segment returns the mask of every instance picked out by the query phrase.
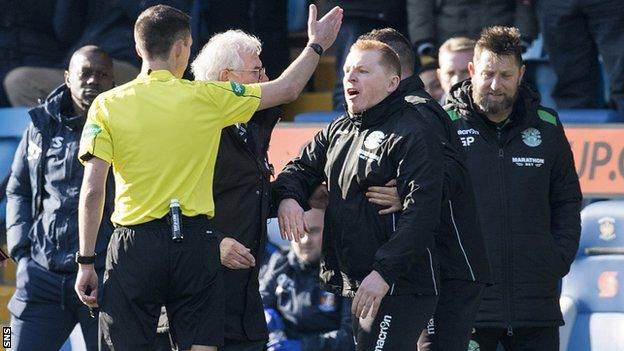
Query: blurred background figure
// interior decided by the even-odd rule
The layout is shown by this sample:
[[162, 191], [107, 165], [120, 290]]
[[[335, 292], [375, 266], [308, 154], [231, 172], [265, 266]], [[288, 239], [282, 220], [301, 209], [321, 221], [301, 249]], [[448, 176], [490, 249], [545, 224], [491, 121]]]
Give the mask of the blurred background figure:
[[424, 85], [425, 91], [435, 99], [439, 103], [443, 104], [443, 100], [445, 93], [442, 87], [438, 78], [438, 65], [435, 60], [431, 60], [428, 64], [422, 66], [418, 74]]
[[[113, 58], [114, 68], [114, 81], [116, 85], [121, 85], [135, 78], [139, 71], [140, 60], [136, 53], [133, 36], [135, 20], [142, 11], [149, 7], [160, 3], [173, 6], [187, 13], [191, 8], [192, 0], [127, 0], [121, 1], [99, 0], [57, 0], [49, 2], [56, 4], [50, 13], [42, 13], [40, 18], [52, 18], [54, 33], [64, 45], [56, 49], [61, 51], [56, 63], [51, 65], [43, 65], [37, 62], [25, 61], [6, 75], [4, 83], [8, 98], [12, 106], [24, 106], [31, 107], [37, 105], [39, 99], [43, 99], [52, 89], [62, 83], [64, 70], [72, 53], [77, 49], [86, 45], [96, 45], [106, 51]], [[30, 45], [41, 46], [42, 41], [40, 38]], [[21, 1], [18, 6], [24, 7]], [[50, 7], [49, 3], [44, 7]], [[27, 8], [30, 10], [39, 8]]]
[[438, 61], [439, 67], [437, 70], [437, 75], [440, 85], [444, 92], [445, 97], [440, 101], [443, 105], [446, 96], [448, 96], [452, 86], [459, 82], [469, 78], [468, 63], [472, 61], [474, 52], [475, 41], [465, 37], [454, 37], [445, 41], [441, 46], [439, 50]]
[[445, 1], [427, 0], [407, 0], [408, 25], [410, 38], [420, 58], [424, 56], [435, 57], [440, 45], [449, 38], [462, 36], [474, 39], [478, 38], [482, 29], [488, 27], [496, 25], [515, 26], [519, 28], [525, 48], [537, 37], [538, 31], [537, 22], [533, 8], [532, 0], [449, 0]]
[[291, 250], [285, 254], [276, 253], [271, 258], [267, 270], [260, 283], [260, 289], [265, 309], [265, 315], [269, 329], [268, 351], [323, 351], [336, 350], [345, 351], [354, 350], [353, 336], [351, 322], [351, 306], [349, 302], [338, 295], [320, 289], [318, 280], [324, 222], [324, 210], [313, 208], [304, 214], [309, 233], [298, 243], [293, 241]]
[[[3, 0], [1, 4], [0, 19], [0, 76], [0, 107], [10, 106], [4, 86], [2, 82], [7, 73], [16, 67], [23, 66], [52, 67], [67, 67], [61, 66], [66, 54], [77, 38], [75, 33], [71, 29], [75, 20], [82, 19], [64, 16], [61, 1], [53, 0]], [[55, 84], [41, 93], [41, 97], [45, 97], [55, 87], [61, 84], [63, 80], [61, 71], [60, 77]]]
[[536, 1], [536, 8], [544, 40], [544, 45], [557, 78], [552, 95], [559, 108], [605, 108], [605, 99], [602, 86], [602, 76], [599, 56], [601, 56], [609, 86], [610, 99], [608, 99], [609, 107], [624, 113], [624, 5], [621, 0], [582, 0], [576, 1], [560, 0]]

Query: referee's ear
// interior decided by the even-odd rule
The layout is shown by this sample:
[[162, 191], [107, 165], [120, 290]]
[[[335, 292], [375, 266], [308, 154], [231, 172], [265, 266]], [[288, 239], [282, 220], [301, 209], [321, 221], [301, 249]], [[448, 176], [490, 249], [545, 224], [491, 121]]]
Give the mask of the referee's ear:
[[224, 69], [219, 72], [218, 80], [220, 81], [224, 81], [226, 82], [230, 80], [230, 72], [228, 69]]

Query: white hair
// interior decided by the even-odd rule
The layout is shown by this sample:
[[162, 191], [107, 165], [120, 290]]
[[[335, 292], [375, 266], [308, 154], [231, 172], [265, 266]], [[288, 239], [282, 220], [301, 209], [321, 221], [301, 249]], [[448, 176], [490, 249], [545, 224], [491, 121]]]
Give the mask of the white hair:
[[260, 54], [262, 49], [262, 44], [258, 38], [241, 30], [230, 30], [213, 35], [210, 39], [204, 46], [191, 64], [191, 70], [196, 80], [209, 80], [214, 81], [218, 80], [220, 72], [225, 69], [242, 69], [244, 64], [243, 60], [240, 54], [244, 52]]

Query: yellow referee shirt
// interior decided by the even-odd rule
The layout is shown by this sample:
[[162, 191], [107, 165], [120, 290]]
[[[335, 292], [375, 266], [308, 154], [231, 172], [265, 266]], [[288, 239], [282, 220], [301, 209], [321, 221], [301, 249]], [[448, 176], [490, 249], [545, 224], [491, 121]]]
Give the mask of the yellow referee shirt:
[[168, 212], [171, 199], [178, 199], [183, 214], [187, 216], [214, 215], [214, 206], [212, 189], [214, 169], [222, 128], [233, 124], [247, 122], [258, 108], [262, 89], [257, 85], [242, 85], [235, 82], [203, 82], [177, 79], [168, 71], [161, 70], [141, 75], [131, 82], [99, 95], [89, 110], [80, 145], [79, 159], [83, 162], [94, 156], [112, 164], [116, 187], [115, 206], [111, 221], [123, 226], [140, 224], [165, 216]]

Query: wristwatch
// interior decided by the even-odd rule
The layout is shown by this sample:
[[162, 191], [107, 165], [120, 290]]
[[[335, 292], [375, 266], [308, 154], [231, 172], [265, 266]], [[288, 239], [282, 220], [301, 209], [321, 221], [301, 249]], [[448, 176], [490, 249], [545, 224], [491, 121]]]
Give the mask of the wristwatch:
[[315, 43], [311, 43], [307, 45], [307, 46], [311, 48], [320, 56], [323, 54], [324, 50], [320, 44]]
[[96, 256], [95, 252], [92, 256], [82, 256], [78, 253], [80, 252], [76, 252], [75, 257], [75, 262], [79, 264], [94, 264], [95, 262]]

